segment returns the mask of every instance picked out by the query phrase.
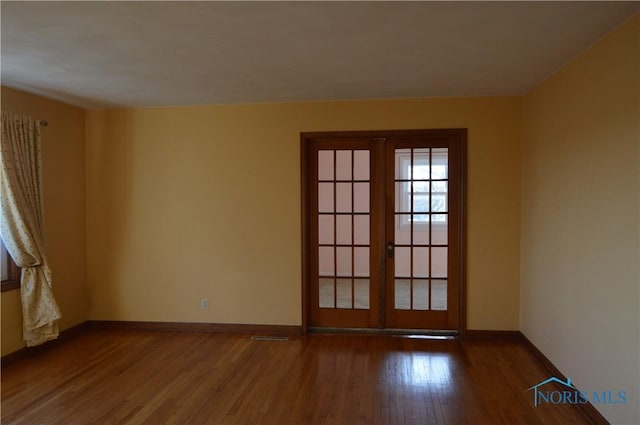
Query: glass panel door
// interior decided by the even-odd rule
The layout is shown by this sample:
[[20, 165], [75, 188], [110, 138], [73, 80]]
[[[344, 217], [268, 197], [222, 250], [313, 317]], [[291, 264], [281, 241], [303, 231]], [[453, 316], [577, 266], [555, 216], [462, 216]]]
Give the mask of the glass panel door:
[[318, 308], [355, 309], [370, 309], [370, 205], [369, 201], [370, 183], [370, 152], [366, 150], [318, 150], [318, 206], [318, 259], [319, 267]]
[[448, 149], [444, 148], [395, 149], [395, 210], [394, 214], [395, 252], [394, 285], [394, 301], [395, 309], [424, 311], [433, 310], [446, 310], [447, 256], [448, 195], [447, 190]]
[[303, 219], [305, 232], [303, 266], [306, 320], [309, 327], [425, 329], [430, 330], [458, 330], [463, 317], [464, 301], [460, 294], [464, 286], [464, 191], [466, 130], [417, 130], [411, 131], [332, 133], [314, 133], [312, 137], [303, 135], [304, 180], [303, 197], [306, 207]]
[[387, 188], [393, 195], [393, 205], [387, 205], [387, 271], [386, 276], [387, 292], [387, 327], [446, 330], [451, 327], [451, 308], [456, 306], [454, 298], [457, 291], [450, 291], [449, 268], [450, 243], [450, 207], [455, 204], [450, 203], [450, 159], [448, 143], [442, 140], [414, 140], [394, 140], [387, 143]]
[[331, 141], [316, 141], [315, 158], [316, 162], [314, 191], [317, 197], [317, 207], [312, 220], [315, 244], [314, 261], [317, 265], [311, 299], [312, 325], [331, 327], [371, 327], [376, 315], [371, 312], [373, 293], [372, 282], [376, 277], [372, 270], [372, 238], [371, 234], [372, 212], [372, 184], [371, 165], [373, 160], [368, 141]]

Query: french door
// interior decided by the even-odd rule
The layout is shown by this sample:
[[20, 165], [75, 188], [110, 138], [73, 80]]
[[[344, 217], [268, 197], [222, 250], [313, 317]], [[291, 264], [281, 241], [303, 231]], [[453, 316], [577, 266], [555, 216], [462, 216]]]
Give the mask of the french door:
[[303, 185], [303, 325], [307, 327], [408, 329], [461, 331], [464, 327], [464, 284], [465, 280], [464, 225], [466, 130], [425, 130], [334, 133], [305, 133], [301, 134]]

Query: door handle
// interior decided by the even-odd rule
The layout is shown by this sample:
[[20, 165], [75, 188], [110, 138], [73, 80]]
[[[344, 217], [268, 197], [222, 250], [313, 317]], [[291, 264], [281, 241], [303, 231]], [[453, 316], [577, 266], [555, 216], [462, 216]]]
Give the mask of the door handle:
[[388, 242], [387, 247], [387, 256], [388, 258], [392, 258], [394, 257], [394, 253], [395, 247], [393, 242]]

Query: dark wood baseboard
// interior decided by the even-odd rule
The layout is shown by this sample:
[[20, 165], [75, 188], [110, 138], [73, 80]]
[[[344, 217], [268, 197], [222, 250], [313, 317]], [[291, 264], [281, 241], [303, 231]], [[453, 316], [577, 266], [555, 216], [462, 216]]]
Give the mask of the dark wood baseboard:
[[175, 322], [155, 322], [133, 321], [87, 321], [87, 326], [92, 329], [107, 329], [164, 332], [202, 332], [225, 333], [247, 333], [267, 335], [302, 335], [302, 326], [273, 325], [243, 324], [207, 323]]
[[2, 368], [24, 358], [30, 357], [37, 355], [58, 345], [62, 342], [66, 341], [86, 331], [88, 327], [86, 322], [82, 322], [82, 323], [75, 325], [60, 332], [58, 338], [35, 347], [24, 347], [1, 357], [1, 366]]
[[466, 330], [463, 336], [460, 337], [461, 340], [466, 341], [501, 341], [520, 342], [522, 335], [520, 331], [502, 330]]
[[[550, 375], [565, 381], [568, 379], [522, 332], [518, 331], [521, 341], [527, 348], [541, 365]], [[581, 415], [589, 422], [586, 423], [593, 425], [611, 425], [594, 406], [590, 402], [585, 404], [575, 404], [576, 408], [580, 411]]]

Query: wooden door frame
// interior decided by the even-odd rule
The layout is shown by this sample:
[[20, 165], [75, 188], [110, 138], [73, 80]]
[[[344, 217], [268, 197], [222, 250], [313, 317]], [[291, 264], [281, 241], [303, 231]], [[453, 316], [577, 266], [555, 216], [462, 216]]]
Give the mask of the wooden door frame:
[[[311, 171], [309, 166], [313, 150], [310, 146], [314, 139], [331, 139], [358, 138], [367, 139], [382, 143], [391, 138], [424, 137], [436, 137], [447, 138], [453, 143], [457, 143], [459, 147], [458, 151], [460, 166], [458, 178], [460, 183], [459, 197], [449, 200], [458, 204], [459, 216], [455, 222], [449, 224], [457, 226], [460, 236], [460, 246], [453, 254], [456, 263], [460, 265], [458, 288], [458, 335], [463, 338], [466, 331], [466, 273], [467, 219], [466, 203], [467, 195], [467, 128], [453, 129], [386, 130], [358, 131], [300, 132], [301, 183], [301, 235], [302, 269], [301, 274], [302, 316], [301, 320], [303, 333], [307, 334], [309, 326], [309, 290], [311, 279], [311, 256], [313, 252], [310, 235], [310, 210], [311, 202], [309, 190]], [[380, 311], [378, 328], [382, 329], [385, 322], [385, 308]], [[386, 224], [384, 214], [380, 214], [379, 225], [384, 236]], [[385, 249], [386, 243], [380, 243], [379, 247], [381, 258], [385, 258]], [[380, 160], [384, 160], [385, 148], [376, 150]], [[382, 170], [370, 170], [378, 174], [384, 183], [386, 178]], [[381, 294], [380, 303], [386, 303], [384, 288], [380, 288]], [[378, 202], [385, 202], [384, 196], [380, 196]], [[386, 269], [386, 264], [379, 265]]]

